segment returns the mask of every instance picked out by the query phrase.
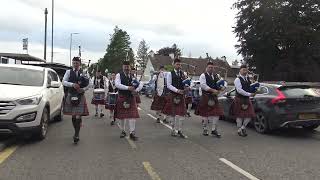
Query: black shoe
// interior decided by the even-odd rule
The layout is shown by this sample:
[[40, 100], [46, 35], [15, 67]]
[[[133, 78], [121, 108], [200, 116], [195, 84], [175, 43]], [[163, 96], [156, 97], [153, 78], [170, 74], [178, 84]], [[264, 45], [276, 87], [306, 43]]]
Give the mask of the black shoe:
[[163, 123], [168, 124], [169, 122], [165, 119], [164, 118]]
[[74, 136], [73, 138], [74, 144], [77, 144], [80, 140], [78, 136]]
[[238, 129], [238, 135], [242, 137], [244, 136], [243, 133], [243, 131], [241, 130], [239, 131]]
[[130, 139], [134, 141], [137, 141], [138, 139], [138, 137], [134, 134], [136, 133], [130, 133]]
[[124, 131], [122, 131], [120, 137], [121, 138], [127, 137], [126, 136], [126, 132]]
[[242, 130], [243, 136], [244, 137], [248, 136], [247, 131], [246, 133], [246, 129], [244, 129]]
[[115, 125], [115, 121], [113, 121], [115, 120], [111, 121], [110, 125], [112, 126]]
[[203, 133], [204, 136], [208, 136], [209, 135], [208, 130], [204, 130]]
[[160, 123], [160, 118], [157, 118], [156, 123]]
[[96, 112], [95, 117], [98, 117], [98, 113], [97, 114]]
[[215, 130], [211, 132], [211, 135], [216, 136], [218, 138], [222, 137], [221, 136], [221, 134], [219, 134], [217, 130]]
[[185, 114], [189, 117], [191, 117], [191, 114], [188, 112]]
[[171, 131], [171, 136], [176, 137], [177, 135], [176, 131], [174, 130]]
[[178, 135], [182, 138], [186, 139], [187, 137], [185, 134], [184, 135], [182, 131], [178, 131]]
[[100, 118], [104, 117], [104, 114], [102, 113], [100, 113]]

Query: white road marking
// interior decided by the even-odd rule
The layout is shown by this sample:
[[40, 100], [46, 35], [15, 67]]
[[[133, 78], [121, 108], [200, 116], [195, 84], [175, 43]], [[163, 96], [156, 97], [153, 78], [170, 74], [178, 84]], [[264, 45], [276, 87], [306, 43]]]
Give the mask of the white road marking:
[[224, 158], [219, 158], [220, 162], [221, 161], [235, 170], [246, 177], [251, 180], [260, 180], [249, 173], [237, 166], [231, 162]]
[[[171, 130], [173, 130], [171, 129], [173, 128], [168, 125], [164, 123], [162, 122], [164, 121], [160, 121], [160, 123]], [[157, 118], [150, 114], [147, 114], [147, 115], [156, 120]]]

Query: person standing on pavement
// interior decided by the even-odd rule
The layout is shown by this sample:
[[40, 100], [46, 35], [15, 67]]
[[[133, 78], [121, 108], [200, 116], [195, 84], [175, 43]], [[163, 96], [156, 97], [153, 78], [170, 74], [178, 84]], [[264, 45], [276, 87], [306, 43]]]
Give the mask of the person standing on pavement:
[[250, 100], [250, 97], [253, 97], [257, 94], [253, 93], [249, 93], [250, 89], [250, 85], [251, 83], [249, 79], [248, 73], [248, 69], [246, 65], [241, 65], [239, 74], [237, 78], [236, 78], [234, 82], [236, 90], [236, 96], [234, 100], [232, 109], [232, 113], [236, 118], [237, 125], [238, 129], [238, 135], [243, 137], [247, 136], [246, 127], [251, 120], [251, 119], [255, 117], [255, 113], [254, 108]]
[[122, 71], [116, 75], [115, 81], [115, 85], [118, 90], [119, 95], [117, 99], [116, 108], [115, 118], [120, 120], [120, 124], [122, 132], [121, 133], [120, 138], [122, 138], [126, 137], [127, 133], [126, 132], [126, 123], [128, 120], [129, 124], [129, 128], [130, 138], [131, 139], [135, 141], [139, 139], [136, 135], [135, 129], [136, 119], [140, 118], [138, 111], [136, 99], [134, 95], [135, 94], [139, 92], [142, 88], [142, 83], [136, 88], [132, 85], [133, 75], [132, 77], [129, 61], [123, 61]]
[[67, 70], [64, 76], [62, 81], [64, 86], [67, 87], [67, 95], [64, 104], [63, 110], [65, 115], [71, 115], [72, 117], [72, 121], [75, 132], [73, 138], [75, 145], [80, 140], [79, 137], [80, 130], [82, 121], [82, 116], [87, 116], [90, 114], [89, 113], [86, 101], [85, 94], [84, 96], [85, 91], [89, 89], [89, 79], [83, 76], [81, 68], [80, 70], [81, 61], [80, 57], [74, 57], [72, 61], [73, 67], [73, 69], [69, 70]]
[[[113, 74], [112, 72], [111, 77], [108, 83], [108, 96], [110, 96], [110, 93], [117, 93], [118, 91], [118, 90], [115, 85], [115, 80], [116, 76], [114, 72]], [[109, 109], [110, 113], [110, 119], [112, 120], [111, 122], [111, 126], [113, 126], [114, 125], [116, 120], [114, 116], [114, 114], [115, 106], [113, 105], [106, 105], [106, 109]]]
[[174, 61], [174, 70], [173, 70], [169, 73], [167, 73], [167, 88], [169, 89], [169, 93], [166, 97], [166, 103], [164, 107], [162, 112], [167, 115], [171, 117], [171, 122], [172, 130], [171, 135], [175, 137], [179, 135], [182, 138], [187, 138], [187, 136], [183, 133], [182, 128], [183, 130], [183, 122], [185, 118], [186, 113], [185, 100], [185, 94], [190, 90], [189, 88], [185, 88], [183, 84], [184, 74], [181, 69], [181, 60], [177, 58]]
[[[159, 123], [160, 123], [160, 121], [162, 114], [161, 112], [165, 105], [166, 101], [165, 97], [167, 92], [166, 77], [166, 75], [164, 71], [164, 66], [160, 66], [159, 72], [153, 76], [153, 80], [155, 83], [155, 90], [153, 100], [151, 106], [151, 110], [157, 111], [156, 112], [157, 118], [156, 122]], [[163, 117], [163, 122], [166, 123], [167, 123], [166, 116]]]
[[[93, 87], [95, 90], [99, 89], [104, 90], [105, 88], [106, 77], [102, 75], [100, 70], [97, 70], [96, 75], [93, 79]], [[99, 106], [105, 105], [105, 101], [104, 97], [98, 100], [93, 96], [91, 103], [95, 105], [95, 111], [96, 109], [95, 117], [99, 117], [98, 116], [102, 117], [104, 116], [103, 109], [102, 107], [99, 108]], [[99, 115], [99, 110], [100, 108], [100, 113]]]
[[217, 128], [217, 124], [219, 120], [219, 117], [223, 115], [223, 110], [220, 106], [218, 100], [218, 95], [221, 91], [223, 89], [219, 89], [217, 85], [218, 80], [219, 80], [218, 76], [214, 72], [214, 67], [212, 62], [208, 62], [207, 65], [206, 72], [201, 74], [200, 79], [200, 84], [202, 91], [202, 95], [200, 99], [199, 105], [198, 105], [196, 110], [196, 114], [201, 116], [203, 119], [203, 135], [208, 137], [209, 133], [208, 128], [210, 123], [212, 124], [211, 131], [211, 135], [220, 138], [221, 136], [218, 131]]

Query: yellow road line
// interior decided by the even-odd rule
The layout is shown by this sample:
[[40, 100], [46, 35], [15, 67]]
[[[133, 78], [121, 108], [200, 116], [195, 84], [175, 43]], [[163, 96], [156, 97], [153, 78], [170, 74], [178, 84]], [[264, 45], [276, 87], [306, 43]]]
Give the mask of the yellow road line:
[[151, 166], [152, 165], [148, 162], [143, 162], [144, 167], [148, 173], [152, 180], [161, 180], [161, 178], [159, 176], [154, 170]]
[[7, 148], [2, 152], [0, 154], [0, 164], [1, 164], [14, 152], [15, 152], [18, 146], [12, 146], [8, 148]]

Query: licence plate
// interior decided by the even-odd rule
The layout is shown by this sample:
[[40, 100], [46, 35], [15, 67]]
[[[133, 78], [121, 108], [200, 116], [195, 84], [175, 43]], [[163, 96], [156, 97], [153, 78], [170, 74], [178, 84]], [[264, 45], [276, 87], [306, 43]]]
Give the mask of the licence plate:
[[303, 119], [301, 120], [308, 119], [317, 119], [318, 115], [317, 117], [317, 114], [300, 114], [299, 117], [299, 119]]

